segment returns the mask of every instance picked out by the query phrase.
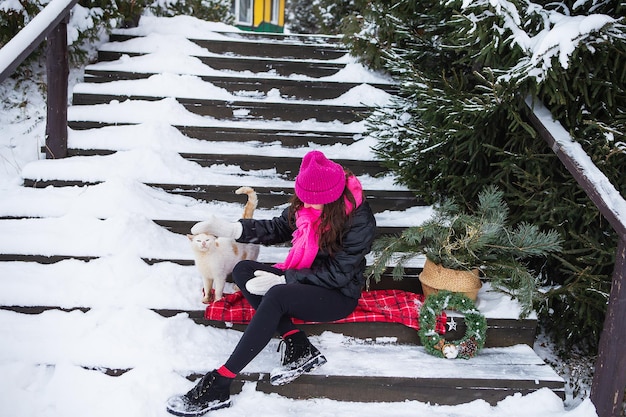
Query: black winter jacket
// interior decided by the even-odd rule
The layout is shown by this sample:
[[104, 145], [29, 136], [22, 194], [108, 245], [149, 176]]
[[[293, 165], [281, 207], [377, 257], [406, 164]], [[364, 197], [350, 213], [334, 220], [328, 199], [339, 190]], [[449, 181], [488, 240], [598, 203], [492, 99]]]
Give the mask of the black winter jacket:
[[[321, 286], [325, 288], [338, 289], [343, 294], [352, 298], [358, 299], [365, 284], [364, 272], [366, 267], [365, 256], [370, 252], [376, 229], [376, 224], [374, 216], [368, 203], [364, 201], [356, 210], [350, 218], [343, 235], [343, 248], [331, 256], [325, 250], [320, 250], [312, 264], [311, 268], [296, 270], [292, 269], [284, 271], [287, 284], [296, 282]], [[270, 245], [291, 241], [295, 221], [289, 222], [289, 207], [282, 212], [281, 216], [269, 220], [243, 219], [239, 220], [243, 226], [243, 234], [237, 241], [241, 243], [250, 243]]]

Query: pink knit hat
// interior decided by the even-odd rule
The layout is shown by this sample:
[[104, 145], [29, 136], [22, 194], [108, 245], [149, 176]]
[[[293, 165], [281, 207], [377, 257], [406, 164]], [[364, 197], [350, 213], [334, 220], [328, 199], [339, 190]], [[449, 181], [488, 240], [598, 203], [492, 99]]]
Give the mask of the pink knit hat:
[[342, 166], [326, 158], [322, 152], [315, 150], [307, 153], [303, 158], [300, 169], [295, 181], [295, 190], [296, 194], [301, 201], [308, 204], [328, 204], [340, 198], [344, 190], [346, 183], [344, 170]]

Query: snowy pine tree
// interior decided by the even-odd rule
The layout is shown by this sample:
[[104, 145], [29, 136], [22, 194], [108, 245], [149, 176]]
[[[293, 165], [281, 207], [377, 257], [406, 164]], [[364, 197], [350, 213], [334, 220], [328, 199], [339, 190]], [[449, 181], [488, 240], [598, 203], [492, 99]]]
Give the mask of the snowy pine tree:
[[[364, 55], [373, 67], [382, 64], [401, 82], [401, 92], [391, 108], [379, 108], [369, 120], [370, 132], [379, 139], [377, 152], [405, 183], [431, 204], [449, 196], [469, 205], [479, 190], [486, 185], [496, 185], [503, 190], [514, 222], [525, 221], [558, 230], [564, 238], [564, 253], [537, 267], [543, 268], [545, 284], [557, 284], [537, 306], [542, 316], [542, 322], [565, 342], [587, 344], [593, 350], [599, 338], [610, 284], [617, 241], [616, 235], [569, 173], [527, 122], [524, 100], [528, 95], [538, 97], [581, 145], [622, 194], [626, 196], [626, 184], [623, 179], [626, 162], [626, 66], [626, 35], [623, 3], [618, 1], [552, 2], [533, 3], [525, 0], [503, 1], [443, 2], [402, 0], [395, 2], [376, 0], [362, 11], [362, 19], [352, 20], [350, 40], [353, 50]], [[574, 51], [564, 46], [575, 45]]]

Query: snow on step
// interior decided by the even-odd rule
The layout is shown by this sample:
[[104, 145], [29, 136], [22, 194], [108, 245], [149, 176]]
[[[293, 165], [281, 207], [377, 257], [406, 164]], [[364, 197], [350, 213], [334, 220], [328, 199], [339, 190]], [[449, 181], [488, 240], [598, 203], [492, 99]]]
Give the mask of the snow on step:
[[222, 120], [207, 116], [201, 116], [190, 112], [174, 98], [165, 98], [155, 101], [135, 100], [113, 101], [107, 104], [71, 106], [68, 109], [68, 121], [90, 121], [115, 124], [132, 124], [158, 122], [181, 126], [232, 127], [268, 129], [282, 129], [286, 130], [323, 132], [327, 131], [338, 132], [363, 133], [365, 127], [364, 122], [341, 123], [337, 121], [327, 122], [319, 122], [312, 118], [308, 120], [299, 122], [283, 121], [276, 121]]
[[[96, 129], [70, 130], [68, 137], [68, 149], [93, 149], [126, 150], [141, 148], [149, 148], [176, 151], [180, 153], [214, 154], [218, 149], [220, 154], [227, 155], [257, 155], [261, 154], [274, 157], [293, 157], [302, 158], [310, 149], [323, 149], [326, 154], [331, 155], [335, 158], [342, 158], [348, 155], [350, 160], [367, 161], [375, 160], [370, 148], [375, 142], [372, 137], [364, 137], [356, 131], [352, 132], [353, 138], [352, 142], [348, 144], [337, 143], [330, 145], [314, 145], [309, 142], [309, 138], [316, 133], [313, 127], [319, 127], [319, 132], [323, 134], [329, 132], [317, 123], [300, 123], [298, 131], [292, 131], [294, 136], [298, 136], [301, 142], [299, 146], [286, 148], [277, 140], [262, 143], [258, 141], [234, 141], [214, 140], [210, 141], [191, 138], [181, 133], [180, 130], [166, 123], [153, 121], [136, 125], [114, 126], [106, 126]], [[248, 123], [244, 122], [221, 126], [231, 128], [228, 132], [233, 132], [237, 124], [243, 129], [248, 129], [257, 131], [267, 130], [271, 132], [277, 132], [270, 125], [268, 130], [266, 123]], [[310, 129], [303, 130], [308, 125]], [[159, 141], [154, 139], [158, 135]], [[349, 130], [346, 135], [350, 134]]]
[[[106, 367], [112, 369], [126, 369], [147, 366], [173, 369], [184, 375], [194, 372], [205, 372], [221, 365], [240, 338], [240, 332], [196, 325], [185, 313], [167, 319], [152, 311], [136, 307], [101, 307], [85, 312], [47, 311], [37, 315], [24, 315], [8, 311], [0, 311], [0, 336], [4, 340], [12, 339], [14, 343], [1, 345], [3, 358], [42, 364], [68, 363], [88, 367]], [[382, 342], [356, 340], [336, 333], [326, 332], [319, 336], [312, 336], [311, 340], [324, 354], [328, 360], [328, 365], [313, 371], [310, 375], [341, 376], [389, 376], [413, 378], [529, 379], [563, 382], [561, 378], [549, 367], [544, 365], [530, 347], [522, 345], [505, 348], [486, 348], [470, 360], [445, 360], [427, 354], [421, 346], [408, 346]], [[251, 373], [267, 373], [279, 363], [278, 340], [274, 339], [243, 371]], [[46, 340], [46, 349], [40, 349], [40, 340]], [[106, 356], [101, 349], [102, 344], [108, 346]]]
[[[123, 80], [100, 83], [84, 83], [76, 85], [73, 90], [74, 94], [107, 95], [154, 97], [172, 97], [192, 99], [201, 99], [221, 100], [231, 102], [243, 99], [239, 96], [232, 94], [225, 89], [217, 87], [211, 83], [207, 82], [196, 76], [188, 75], [156, 74], [145, 79]], [[311, 104], [330, 107], [337, 106], [351, 106], [355, 108], [363, 108], [377, 106], [384, 106], [389, 103], [391, 94], [366, 84], [362, 84], [351, 89], [337, 98], [322, 100], [303, 100], [284, 98], [279, 95], [277, 90], [267, 95], [249, 96], [243, 98], [246, 102], [256, 103], [287, 104]]]
[[[4, 236], [13, 236], [12, 239], [0, 240], [0, 254], [14, 254], [52, 256], [56, 255], [63, 256], [96, 257], [120, 254], [131, 254], [139, 258], [156, 259], [193, 259], [187, 238], [183, 235], [174, 233], [158, 225], [142, 214], [129, 212], [110, 216], [104, 220], [97, 217], [71, 213], [55, 218], [29, 219], [8, 219], [0, 222], [0, 232]], [[265, 262], [280, 262], [286, 255], [287, 249], [283, 247], [262, 247], [259, 260]], [[239, 211], [227, 215], [214, 206], [212, 211], [207, 211], [193, 219], [198, 221], [206, 218], [212, 213], [233, 221], [240, 217]], [[426, 208], [421, 212], [416, 208], [414, 217], [405, 221], [419, 223], [428, 213]]]
[[[141, 38], [135, 38], [120, 42], [112, 42], [102, 45], [101, 50], [114, 52], [141, 53], [145, 55], [134, 56], [124, 55], [116, 61], [104, 61], [88, 65], [85, 70], [116, 71], [121, 71], [141, 73], [160, 73], [191, 74], [201, 76], [213, 76], [237, 78], [250, 78], [252, 71], [230, 71], [214, 69], [204, 63], [198, 58], [204, 56], [222, 56], [210, 52], [184, 37], [167, 35], [151, 34]], [[316, 81], [339, 82], [343, 81], [393, 85], [394, 81], [384, 74], [367, 69], [354, 58], [347, 54], [343, 58], [330, 61], [334, 63], [343, 64], [337, 73], [330, 76], [315, 78], [300, 74], [293, 74], [288, 77], [281, 76], [271, 71], [263, 73], [254, 73], [255, 77], [265, 79], [282, 79]], [[294, 58], [293, 62], [303, 62]], [[325, 63], [329, 61], [318, 61]]]

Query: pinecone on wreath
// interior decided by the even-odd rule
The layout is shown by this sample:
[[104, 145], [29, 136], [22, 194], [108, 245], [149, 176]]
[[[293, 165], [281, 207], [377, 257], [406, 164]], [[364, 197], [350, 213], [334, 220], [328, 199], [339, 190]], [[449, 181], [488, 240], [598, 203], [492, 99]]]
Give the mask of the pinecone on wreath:
[[473, 357], [477, 353], [478, 349], [478, 345], [475, 338], [476, 337], [472, 337], [467, 340], [463, 342], [460, 343], [458, 347], [459, 351], [458, 354], [462, 356]]

